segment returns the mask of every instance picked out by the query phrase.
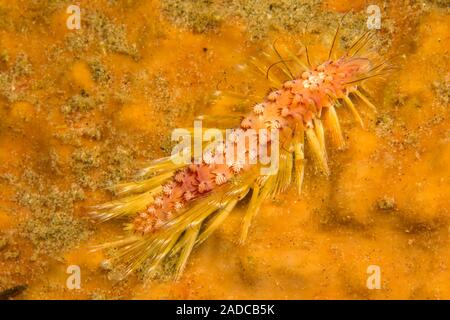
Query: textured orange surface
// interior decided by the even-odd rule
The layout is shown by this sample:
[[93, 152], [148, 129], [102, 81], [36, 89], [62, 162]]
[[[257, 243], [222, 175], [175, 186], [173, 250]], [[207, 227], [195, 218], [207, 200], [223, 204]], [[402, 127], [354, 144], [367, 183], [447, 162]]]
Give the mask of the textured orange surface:
[[[372, 100], [379, 108], [379, 115], [360, 105], [367, 129], [360, 129], [348, 111], [343, 114], [343, 127], [348, 145], [345, 151], [330, 152], [331, 176], [328, 180], [311, 169], [306, 174], [303, 196], [299, 198], [292, 189], [276, 201], [266, 203], [252, 224], [247, 245], [237, 245], [243, 211], [238, 207], [215, 234], [192, 254], [184, 275], [179, 282], [151, 281], [144, 283], [134, 276], [122, 282], [111, 280], [99, 266], [105, 257], [102, 252], [90, 253], [91, 245], [102, 243], [122, 234], [120, 223], [96, 226], [94, 232], [76, 247], [60, 254], [59, 259], [40, 257], [46, 265], [37, 267], [29, 258], [33, 249], [27, 240], [19, 238], [17, 245], [20, 255], [17, 260], [0, 259], [0, 280], [13, 279], [16, 284], [27, 282], [28, 288], [21, 297], [27, 299], [90, 299], [96, 294], [103, 298], [174, 299], [231, 299], [235, 298], [296, 299], [450, 299], [450, 180], [449, 109], [437, 106], [437, 95], [431, 84], [449, 73], [448, 55], [449, 31], [448, 16], [441, 10], [433, 9], [421, 16], [414, 39], [399, 36], [393, 39], [394, 46], [401, 54], [399, 70], [371, 86]], [[137, 61], [121, 54], [105, 53], [104, 59], [114, 79], [146, 70], [152, 74], [163, 70], [171, 93], [180, 103], [205, 99], [222, 83], [241, 85], [242, 79], [228, 70], [259, 50], [259, 44], [248, 44], [242, 25], [235, 22], [223, 23], [219, 33], [195, 34], [158, 20], [165, 36], [158, 38], [155, 31], [149, 31], [147, 41], [140, 49], [142, 58]], [[45, 108], [46, 101], [57, 101], [60, 106], [64, 100], [56, 94], [46, 95], [47, 88], [35, 88], [41, 103], [21, 101], [11, 103], [4, 99], [1, 103], [0, 159], [1, 173], [20, 175], [24, 164], [38, 168], [56, 185], [67, 188], [71, 182], [53, 175], [45, 163], [48, 148], [55, 150], [62, 164], [68, 164], [72, 148], [53, 138], [65, 124], [59, 108]], [[84, 90], [92, 93], [99, 88], [82, 54], [76, 63], [65, 66], [55, 65], [45, 57], [46, 49], [72, 31], [64, 28], [66, 13], [60, 9], [50, 17], [47, 27], [55, 32], [48, 34], [32, 28], [25, 33], [11, 31], [0, 33], [0, 43], [13, 57], [19, 51], [25, 51], [33, 63], [35, 77], [58, 75], [55, 85], [64, 90]], [[138, 131], [154, 138], [153, 144], [140, 143], [142, 148], [150, 148], [155, 158], [164, 155], [158, 145], [158, 131], [170, 135], [157, 124], [167, 117], [145, 99], [142, 92], [136, 87], [121, 106], [107, 106], [108, 113], [94, 111], [87, 121], [93, 125], [109, 119], [116, 130], [127, 134], [130, 141]], [[0, 191], [0, 231], [11, 234], [30, 217], [30, 211], [14, 202], [12, 187], [2, 184]], [[131, 26], [147, 23], [153, 27], [158, 16], [157, 5], [149, 2], [119, 17]], [[76, 217], [84, 217], [86, 206], [103, 202], [110, 197], [105, 191], [86, 191], [86, 199], [75, 204]], [[82, 289], [67, 290], [65, 269], [71, 264], [80, 265], [82, 274]], [[381, 270], [381, 290], [370, 290], [366, 287], [367, 267], [378, 264]], [[208, 105], [198, 103], [192, 111], [173, 121], [175, 127], [193, 119], [196, 114], [208, 112]], [[387, 99], [393, 82], [397, 94], [408, 98], [402, 105]], [[391, 128], [380, 132], [377, 117], [387, 114], [392, 120]], [[394, 199], [396, 205], [388, 210], [379, 209], [380, 199]], [[329, 49], [318, 42], [312, 54], [318, 57]], [[391, 18], [402, 25], [401, 10], [391, 9]], [[344, 13], [348, 6], [340, 1], [330, 8]], [[296, 36], [274, 31], [274, 36], [289, 39]], [[92, 5], [101, 8], [107, 4], [94, 0]], [[258, 83], [252, 74], [245, 81]], [[128, 37], [137, 39], [132, 27]], [[434, 63], [446, 55], [447, 59], [440, 64]], [[95, 145], [93, 141], [82, 141], [86, 145]], [[218, 115], [227, 110], [212, 110]], [[146, 20], [140, 18], [147, 11]], [[109, 15], [120, 15], [110, 10]]]

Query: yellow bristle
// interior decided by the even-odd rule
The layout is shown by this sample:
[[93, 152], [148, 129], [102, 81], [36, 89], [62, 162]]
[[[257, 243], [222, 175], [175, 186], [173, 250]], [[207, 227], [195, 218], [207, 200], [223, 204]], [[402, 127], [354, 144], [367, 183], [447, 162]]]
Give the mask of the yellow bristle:
[[318, 118], [314, 119], [314, 127], [316, 135], [319, 141], [320, 145], [324, 152], [325, 152], [326, 148], [325, 147], [325, 134], [322, 122]]
[[306, 129], [306, 135], [309, 147], [310, 147], [317, 162], [319, 167], [324, 174], [329, 175], [329, 170], [327, 162], [327, 157], [325, 151], [321, 146], [321, 144], [316, 134], [314, 129], [310, 128]]
[[209, 222], [207, 226], [201, 233], [198, 237], [197, 242], [196, 240], [196, 245], [199, 245], [207, 239], [222, 223], [228, 216], [229, 214], [234, 208], [238, 201], [238, 199], [237, 199], [230, 201], [223, 209], [214, 215]]
[[298, 58], [298, 56], [293, 53], [287, 47], [286, 50], [290, 58], [295, 62], [304, 70], [309, 70], [309, 67], [303, 62]]
[[167, 172], [145, 180], [133, 182], [117, 184], [112, 188], [117, 196], [123, 196], [135, 193], [141, 193], [157, 187], [163, 184], [167, 180], [173, 176], [173, 171]]
[[127, 215], [132, 215], [139, 211], [143, 210], [150, 204], [154, 201], [154, 196], [161, 191], [162, 187], [159, 186], [151, 190], [141, 194], [130, 196], [97, 206], [92, 207], [90, 214], [91, 215], [100, 221], [106, 221], [114, 218], [118, 218]]
[[201, 226], [200, 222], [199, 224], [193, 226], [187, 229], [184, 234], [185, 244], [181, 252], [176, 265], [175, 270], [175, 279], [178, 280], [181, 276], [183, 272], [187, 262], [188, 258], [190, 255], [195, 244]]
[[[252, 57], [251, 60], [251, 64], [260, 72], [266, 76], [267, 70], [270, 64], [268, 65], [265, 63], [254, 57]], [[271, 84], [277, 87], [281, 86], [282, 82], [279, 78], [272, 74], [268, 74], [267, 77]]]
[[325, 124], [329, 131], [331, 136], [331, 139], [334, 145], [339, 149], [343, 149], [345, 146], [345, 141], [343, 136], [342, 133], [339, 120], [335, 109], [334, 106], [330, 106], [325, 113], [324, 118]]
[[345, 96], [343, 98], [346, 103], [350, 109], [353, 114], [355, 118], [360, 124], [363, 129], [364, 127], [364, 123], [358, 111], [351, 100], [347, 95], [343, 95]]
[[358, 90], [356, 90], [355, 93], [358, 97], [372, 109], [375, 113], [377, 112], [377, 108], [371, 103], [367, 97]]
[[244, 244], [246, 240], [248, 235], [249, 228], [254, 217], [259, 209], [257, 205], [260, 188], [258, 184], [255, 184], [254, 188], [253, 186], [252, 196], [245, 215], [244, 216], [242, 223], [242, 229], [240, 239], [240, 244]]
[[304, 175], [305, 162], [304, 153], [304, 131], [303, 124], [300, 123], [296, 128], [293, 139], [294, 155], [294, 161], [295, 179], [297, 191], [298, 195], [302, 194], [301, 193]]

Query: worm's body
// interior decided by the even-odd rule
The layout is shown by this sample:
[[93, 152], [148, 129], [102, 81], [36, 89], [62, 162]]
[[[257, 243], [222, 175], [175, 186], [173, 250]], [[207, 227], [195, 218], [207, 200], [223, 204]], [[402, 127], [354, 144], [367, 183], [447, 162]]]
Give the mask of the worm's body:
[[[122, 184], [117, 187], [118, 194], [126, 197], [95, 207], [95, 216], [102, 220], [129, 215], [131, 219], [126, 228], [131, 233], [128, 237], [102, 246], [120, 248], [113, 259], [124, 267], [127, 273], [144, 264], [151, 275], [163, 262], [172, 261], [175, 276], [179, 277], [194, 246], [203, 242], [225, 219], [239, 201], [251, 192], [247, 213], [243, 217], [241, 243], [246, 239], [251, 221], [264, 200], [277, 195], [294, 183], [300, 192], [303, 178], [305, 159], [305, 140], [319, 168], [324, 174], [328, 174], [325, 135], [330, 134], [334, 147], [341, 148], [344, 143], [335, 106], [345, 104], [362, 126], [362, 121], [351, 98], [356, 95], [369, 106], [374, 107], [358, 88], [362, 81], [381, 74], [387, 70], [386, 62], [376, 63], [377, 58], [356, 55], [371, 37], [367, 32], [339, 59], [326, 61], [316, 66], [307, 66], [294, 55], [289, 52], [290, 61], [298, 62], [297, 70], [294, 74], [275, 48], [273, 49], [281, 60], [270, 66], [266, 74], [272, 85], [278, 84], [277, 88], [270, 91], [265, 98], [251, 106], [251, 111], [242, 118], [237, 130], [228, 135], [224, 142], [216, 144], [203, 153], [203, 157], [199, 163], [185, 165], [173, 162], [173, 156], [158, 160], [142, 170], [143, 180]], [[275, 174], [260, 174], [261, 165], [254, 162], [259, 150], [246, 140], [252, 134], [258, 143], [269, 150], [276, 143], [280, 161]], [[277, 82], [269, 77], [269, 69], [276, 64], [287, 79]], [[276, 142], [272, 135], [274, 130], [279, 134]], [[238, 157], [227, 157], [236, 153]], [[264, 130], [269, 133], [261, 135]], [[262, 69], [256, 61], [256, 66]]]

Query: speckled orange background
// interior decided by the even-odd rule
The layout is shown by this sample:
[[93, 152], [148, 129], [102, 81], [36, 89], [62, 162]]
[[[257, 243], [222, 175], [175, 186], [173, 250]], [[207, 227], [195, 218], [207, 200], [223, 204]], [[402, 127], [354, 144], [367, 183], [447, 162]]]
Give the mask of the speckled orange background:
[[[123, 281], [115, 281], [113, 270], [101, 268], [104, 252], [90, 252], [90, 247], [122, 234], [121, 223], [96, 224], [86, 218], [86, 207], [110, 199], [111, 195], [104, 189], [108, 182], [126, 179], [141, 160], [161, 157], [170, 152], [167, 142], [172, 128], [187, 126], [197, 114], [208, 113], [208, 98], [219, 87], [251, 86], [259, 81], [252, 75], [244, 78], [233, 71], [235, 66], [248, 58], [273, 39], [296, 39], [301, 33], [272, 28], [263, 40], [250, 41], [246, 19], [223, 20], [212, 31], [196, 32], [175, 23], [162, 13], [158, 1], [89, 1], [88, 10], [97, 10], [127, 29], [126, 39], [135, 44], [139, 56], [133, 56], [131, 47], [119, 48], [103, 34], [93, 40], [101, 49], [68, 49], [66, 38], [76, 31], [65, 28], [67, 1], [48, 1], [48, 8], [30, 1], [0, 1], [0, 16], [6, 17], [0, 25], [0, 51], [6, 52], [8, 59], [3, 55], [0, 70], [3, 75], [0, 94], [0, 239], [0, 291], [25, 283], [27, 289], [16, 298], [31, 299], [435, 299], [450, 299], [450, 203], [449, 41], [448, 9], [432, 1], [405, 4], [401, 1], [389, 1], [389, 5], [380, 4], [389, 27], [380, 32], [392, 42], [386, 54], [398, 56], [399, 70], [369, 86], [371, 98], [380, 110], [376, 114], [361, 106], [366, 129], [359, 128], [347, 111], [341, 114], [348, 147], [345, 151], [330, 151], [332, 176], [327, 180], [310, 169], [306, 173], [303, 196], [298, 198], [294, 189], [265, 204], [253, 223], [247, 245], [237, 245], [243, 208], [236, 209], [217, 232], [192, 254], [184, 275], [178, 283], [159, 280], [143, 281], [134, 275]], [[34, 217], [42, 206], [45, 214], [63, 211], [68, 225], [43, 231], [35, 229]], [[328, 52], [327, 41], [333, 34], [336, 23], [322, 27], [328, 34], [311, 34], [311, 54], [317, 59]], [[322, 11], [335, 14], [353, 9], [363, 14], [367, 4], [363, 1], [332, 1], [320, 4]], [[61, 107], [81, 91], [94, 99], [94, 106], [65, 114]], [[47, 209], [57, 200], [48, 195], [55, 186], [61, 193], [74, 186], [83, 190], [84, 197], [72, 197], [54, 210]], [[71, 264], [80, 265], [82, 283], [80, 290], [68, 290], [66, 268]], [[381, 289], [369, 290], [366, 286], [368, 265], [379, 265], [381, 272]], [[24, 52], [33, 71], [14, 75], [14, 60]], [[95, 78], [91, 59], [99, 61], [109, 71], [107, 83]], [[38, 246], [53, 241], [65, 241], [48, 252]], [[76, 157], [84, 150], [95, 151], [95, 158]], [[76, 221], [82, 223], [79, 228], [72, 227]], [[98, 129], [100, 137], [89, 133]], [[128, 156], [113, 158], [122, 152]], [[37, 236], [31, 240], [27, 232]]]

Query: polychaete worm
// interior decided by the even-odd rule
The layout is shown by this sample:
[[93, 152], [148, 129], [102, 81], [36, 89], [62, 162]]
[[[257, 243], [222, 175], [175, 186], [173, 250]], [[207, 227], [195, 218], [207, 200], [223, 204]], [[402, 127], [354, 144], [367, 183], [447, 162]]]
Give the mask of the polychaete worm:
[[[265, 200], [276, 196], [294, 184], [300, 194], [305, 167], [305, 144], [321, 173], [329, 175], [325, 135], [330, 134], [332, 145], [337, 149], [343, 148], [345, 143], [338, 117], [338, 107], [346, 106], [362, 126], [363, 122], [355, 103], [355, 97], [371, 108], [375, 108], [361, 89], [361, 84], [366, 80], [386, 74], [394, 67], [374, 52], [363, 53], [371, 42], [376, 31], [367, 31], [361, 36], [338, 58], [333, 59], [339, 28], [338, 26], [326, 61], [315, 65], [310, 59], [307, 47], [303, 47], [302, 55], [295, 54], [286, 46], [281, 47], [272, 46], [270, 53], [265, 52], [262, 56], [273, 58], [271, 64], [255, 57], [251, 61], [252, 68], [259, 71], [271, 89], [267, 95], [252, 105], [249, 113], [241, 117], [238, 129], [245, 134], [232, 133], [227, 136], [225, 143], [216, 143], [204, 153], [200, 162], [187, 164], [178, 162], [171, 156], [154, 161], [141, 170], [137, 180], [115, 186], [118, 199], [94, 207], [91, 214], [101, 221], [126, 217], [126, 236], [116, 241], [97, 246], [95, 249], [116, 248], [110, 259], [112, 263], [120, 264], [125, 275], [143, 266], [147, 275], [152, 275], [163, 265], [168, 265], [174, 279], [178, 279], [182, 274], [192, 250], [206, 240], [224, 221], [239, 201], [248, 195], [249, 199], [247, 210], [243, 216], [240, 244], [246, 240], [251, 222]], [[275, 174], [261, 174], [262, 164], [251, 162], [258, 151], [245, 141], [248, 132], [260, 132], [267, 129], [264, 139], [259, 134], [254, 138], [269, 151], [274, 143], [278, 143], [279, 161]], [[235, 103], [237, 97], [232, 94], [222, 94], [219, 98], [225, 105]], [[231, 153], [240, 155], [239, 159], [226, 157]], [[276, 142], [273, 137], [274, 132], [278, 133]], [[238, 150], [239, 145], [244, 146], [243, 150]]]

